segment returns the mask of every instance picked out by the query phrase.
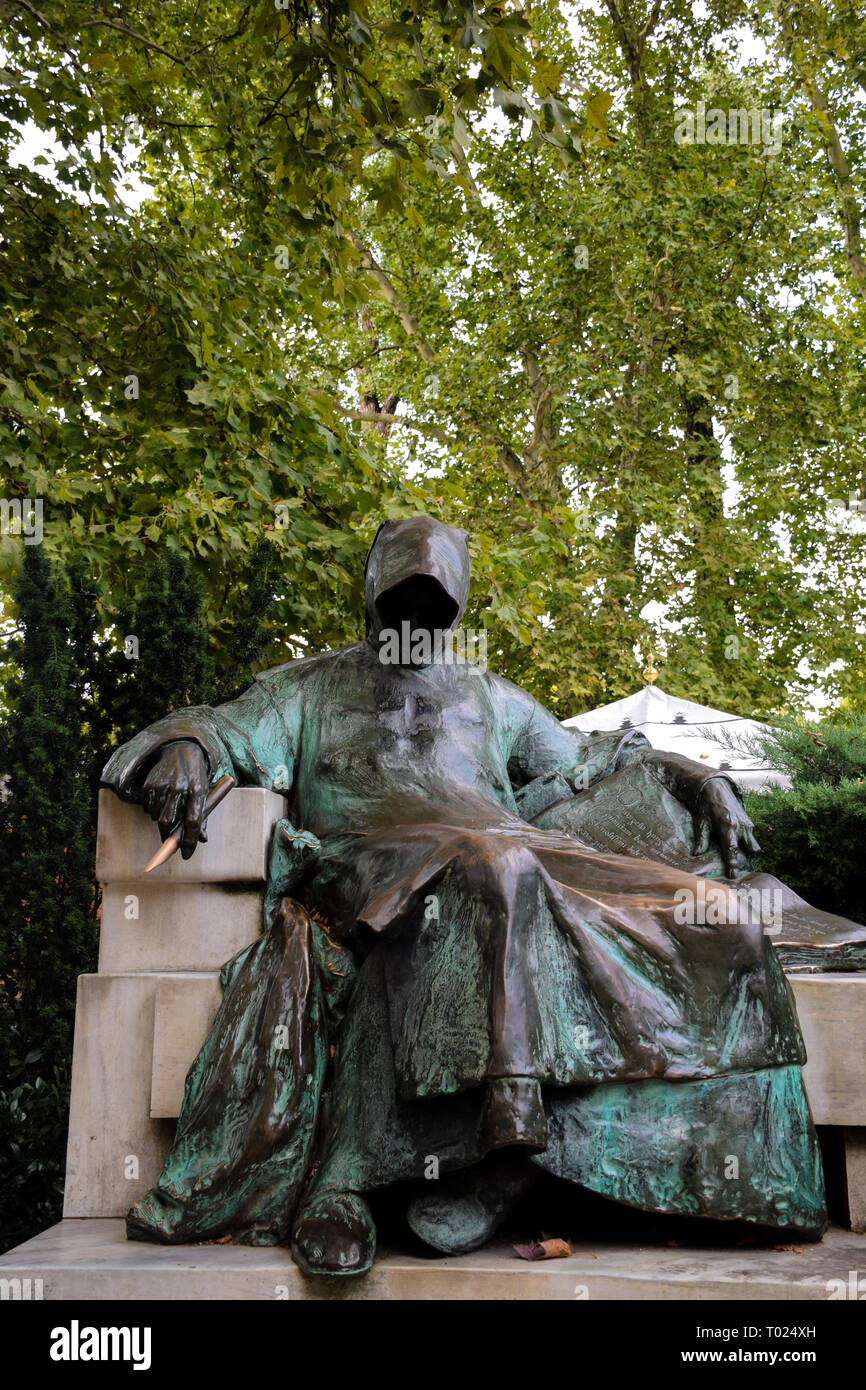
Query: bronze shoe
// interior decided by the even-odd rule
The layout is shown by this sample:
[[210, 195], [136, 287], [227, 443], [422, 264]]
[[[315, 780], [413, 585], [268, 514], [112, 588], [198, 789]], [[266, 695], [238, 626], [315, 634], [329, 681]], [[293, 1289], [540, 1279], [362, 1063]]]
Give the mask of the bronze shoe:
[[407, 1210], [407, 1221], [411, 1228], [427, 1245], [445, 1254], [465, 1254], [486, 1244], [501, 1226], [517, 1197], [531, 1185], [536, 1176], [526, 1156], [518, 1154], [502, 1154], [469, 1169], [459, 1171], [427, 1184], [428, 1188], [411, 1201]]
[[373, 1263], [376, 1247], [376, 1230], [368, 1205], [359, 1194], [348, 1192], [326, 1192], [318, 1195], [302, 1207], [294, 1226], [291, 1251], [294, 1261], [305, 1274], [335, 1277], [355, 1277], [368, 1273]]

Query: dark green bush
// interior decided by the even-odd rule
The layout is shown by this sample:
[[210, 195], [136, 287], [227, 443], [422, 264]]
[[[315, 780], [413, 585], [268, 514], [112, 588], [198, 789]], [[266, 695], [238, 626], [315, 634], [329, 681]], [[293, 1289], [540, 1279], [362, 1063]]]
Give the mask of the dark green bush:
[[95, 967], [97, 943], [96, 896], [93, 872], [95, 837], [95, 784], [88, 767], [91, 691], [78, 659], [87, 637], [89, 598], [72, 575], [57, 572], [37, 545], [27, 549], [17, 590], [17, 631], [9, 649], [14, 673], [5, 691], [11, 711], [2, 739], [4, 790], [0, 813], [0, 1202], [0, 1248], [58, 1218], [65, 1158], [69, 1067], [77, 976]]
[[789, 791], [776, 787], [765, 793], [748, 795], [746, 804], [762, 848], [761, 867], [784, 881], [815, 906], [866, 923], [866, 716], [839, 715], [816, 724], [789, 723], [760, 740], [766, 761], [787, 774], [794, 786]]
[[45, 1067], [43, 1056], [27, 1054], [0, 1088], [0, 1149], [3, 1155], [2, 1249], [13, 1247], [58, 1221], [62, 1210], [71, 1058], [63, 1057], [61, 1065]]
[[[98, 596], [80, 559], [58, 571], [37, 545], [25, 549], [16, 595], [16, 628], [2, 653], [7, 717], [0, 729], [0, 1151], [0, 1252], [49, 1226], [61, 1217], [76, 981], [96, 966], [98, 890], [93, 878], [98, 777], [112, 747], [176, 706], [223, 698], [248, 684], [272, 639], [266, 621], [278, 579], [268, 548], [258, 547], [243, 578], [247, 612], [221, 635], [218, 652], [211, 650], [202, 616], [203, 588], [186, 561], [174, 555], [151, 564], [137, 598], [107, 636]], [[124, 655], [123, 639], [133, 634], [139, 643], [136, 660]], [[226, 675], [217, 679], [217, 656]]]

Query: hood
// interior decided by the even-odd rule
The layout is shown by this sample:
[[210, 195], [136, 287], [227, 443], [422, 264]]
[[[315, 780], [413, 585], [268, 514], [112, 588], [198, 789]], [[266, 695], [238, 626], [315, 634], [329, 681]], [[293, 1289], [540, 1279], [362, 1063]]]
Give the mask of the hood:
[[464, 611], [469, 592], [470, 564], [466, 531], [454, 528], [427, 516], [421, 515], [403, 520], [387, 521], [379, 528], [368, 555], [365, 570], [365, 606], [368, 641], [378, 646], [380, 632], [386, 628], [398, 628], [405, 619], [414, 626], [448, 631], [457, 626]]

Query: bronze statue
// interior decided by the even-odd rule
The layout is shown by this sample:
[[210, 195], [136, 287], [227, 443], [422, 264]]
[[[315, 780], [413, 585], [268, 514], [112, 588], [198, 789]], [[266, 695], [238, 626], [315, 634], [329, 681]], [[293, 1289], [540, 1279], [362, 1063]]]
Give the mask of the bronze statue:
[[[451, 660], [437, 633], [453, 633], [465, 608], [471, 578], [466, 533], [421, 516], [380, 527], [366, 564], [366, 641], [263, 673], [240, 698], [222, 706], [176, 710], [113, 753], [103, 783], [146, 807], [166, 836], [180, 821], [184, 857], [196, 849], [207, 793], [221, 779], [285, 791], [289, 817], [276, 828], [261, 937], [224, 967], [222, 1008], [189, 1077], [175, 1142], [157, 1186], [128, 1214], [129, 1237], [179, 1242], [223, 1235], [259, 1245], [291, 1241], [295, 1260], [308, 1274], [359, 1275], [372, 1266], [376, 1235], [366, 1195], [406, 1180], [408, 1225], [433, 1249], [458, 1254], [489, 1240], [538, 1168], [632, 1207], [765, 1224], [819, 1239], [826, 1222], [819, 1152], [800, 1073], [804, 1053], [791, 995], [758, 906], [742, 899], [758, 847], [737, 790], [725, 774], [652, 749], [637, 731], [590, 737], [564, 727], [527, 692], [469, 662]], [[632, 840], [628, 854], [599, 849], [598, 827], [615, 815]], [[716, 915], [688, 910], [705, 889], [711, 879]]]

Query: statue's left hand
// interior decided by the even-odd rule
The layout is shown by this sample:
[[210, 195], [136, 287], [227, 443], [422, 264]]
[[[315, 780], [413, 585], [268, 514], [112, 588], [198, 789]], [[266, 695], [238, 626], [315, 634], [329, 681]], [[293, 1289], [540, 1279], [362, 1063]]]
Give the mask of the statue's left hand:
[[725, 778], [714, 778], [705, 782], [700, 792], [695, 813], [695, 852], [699, 853], [707, 849], [713, 841], [721, 851], [727, 878], [737, 878], [750, 867], [749, 861], [761, 850], [755, 838], [753, 825], [733, 788]]

